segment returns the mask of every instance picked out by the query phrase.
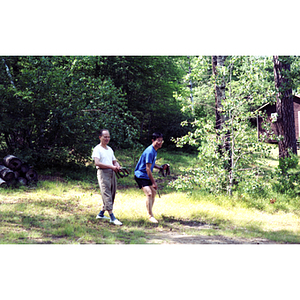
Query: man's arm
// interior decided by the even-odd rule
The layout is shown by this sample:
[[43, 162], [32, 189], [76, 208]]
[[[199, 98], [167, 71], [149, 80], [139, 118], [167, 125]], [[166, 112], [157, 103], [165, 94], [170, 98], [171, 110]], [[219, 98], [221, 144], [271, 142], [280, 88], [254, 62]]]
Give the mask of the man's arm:
[[101, 163], [99, 158], [95, 157], [94, 159], [95, 165], [102, 169], [111, 169], [116, 172], [118, 171], [120, 166], [119, 165], [117, 161], [113, 161], [113, 166]]
[[118, 171], [121, 167], [117, 160], [113, 160], [113, 165], [117, 167], [118, 169]]
[[153, 177], [151, 170], [151, 165], [153, 164], [149, 163], [146, 163], [146, 168], [147, 174], [152, 183], [153, 188], [156, 189], [157, 189], [157, 185]]

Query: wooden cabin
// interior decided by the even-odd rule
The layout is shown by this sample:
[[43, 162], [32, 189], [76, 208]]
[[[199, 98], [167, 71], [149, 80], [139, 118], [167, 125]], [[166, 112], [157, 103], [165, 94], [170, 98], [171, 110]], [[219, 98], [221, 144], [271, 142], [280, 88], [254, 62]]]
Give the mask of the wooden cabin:
[[[300, 95], [295, 95], [293, 96], [294, 112], [295, 126], [296, 140], [299, 141], [300, 139]], [[271, 127], [273, 131], [276, 135], [278, 135], [278, 131], [277, 129], [276, 122], [271, 122], [272, 118], [276, 117], [276, 104], [271, 105], [267, 104], [260, 109], [261, 111], [265, 111], [267, 115], [267, 121], [271, 123]], [[257, 118], [257, 123], [258, 137], [265, 131], [262, 127], [262, 121], [263, 121], [261, 117]], [[271, 138], [267, 141], [270, 143], [277, 143], [277, 141]]]

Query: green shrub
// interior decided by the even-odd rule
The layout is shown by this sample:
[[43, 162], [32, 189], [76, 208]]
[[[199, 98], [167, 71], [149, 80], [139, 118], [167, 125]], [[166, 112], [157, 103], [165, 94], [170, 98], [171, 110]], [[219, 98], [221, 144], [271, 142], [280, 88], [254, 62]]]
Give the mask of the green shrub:
[[289, 157], [279, 159], [279, 163], [274, 172], [273, 173], [273, 190], [278, 193], [287, 194], [292, 195], [290, 196], [295, 196], [300, 194], [300, 188], [299, 184], [300, 176], [300, 168], [298, 164], [299, 159], [297, 155], [290, 153]]

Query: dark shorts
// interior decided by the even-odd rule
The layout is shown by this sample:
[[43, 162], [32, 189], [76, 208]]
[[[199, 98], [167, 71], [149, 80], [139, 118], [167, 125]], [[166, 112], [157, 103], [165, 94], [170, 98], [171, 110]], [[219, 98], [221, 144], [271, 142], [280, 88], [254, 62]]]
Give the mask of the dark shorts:
[[138, 185], [140, 189], [143, 187], [148, 186], [152, 186], [152, 183], [150, 179], [137, 178], [135, 175], [134, 178]]

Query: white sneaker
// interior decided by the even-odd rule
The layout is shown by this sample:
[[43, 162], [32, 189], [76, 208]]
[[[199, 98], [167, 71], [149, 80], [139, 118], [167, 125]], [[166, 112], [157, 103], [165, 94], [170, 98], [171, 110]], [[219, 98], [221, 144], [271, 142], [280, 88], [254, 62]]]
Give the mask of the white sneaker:
[[106, 216], [100, 216], [99, 213], [96, 217], [96, 219], [109, 219], [110, 221], [110, 218]]
[[153, 223], [158, 223], [158, 222], [154, 217], [150, 217], [152, 218], [149, 218], [149, 221]]
[[122, 223], [117, 219], [113, 220], [115, 221], [110, 220], [110, 223], [113, 223], [115, 225], [122, 225]]

